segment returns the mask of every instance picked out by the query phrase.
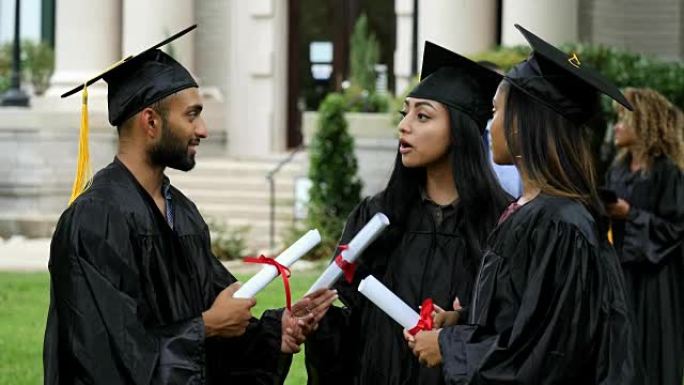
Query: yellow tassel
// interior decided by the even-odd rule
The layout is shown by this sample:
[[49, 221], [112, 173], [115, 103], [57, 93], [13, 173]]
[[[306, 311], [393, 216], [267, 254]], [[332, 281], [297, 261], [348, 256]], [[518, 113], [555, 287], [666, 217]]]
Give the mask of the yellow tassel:
[[88, 138], [89, 134], [88, 115], [88, 97], [87, 84], [84, 84], [82, 96], [82, 103], [81, 120], [79, 146], [78, 151], [77, 168], [74, 182], [73, 183], [71, 196], [69, 201], [69, 205], [81, 194], [88, 188], [92, 182], [92, 172], [89, 157], [89, 147]]
[[609, 227], [607, 235], [608, 242], [612, 245], [614, 244], [613, 241], [613, 237], [612, 224], [610, 224]]

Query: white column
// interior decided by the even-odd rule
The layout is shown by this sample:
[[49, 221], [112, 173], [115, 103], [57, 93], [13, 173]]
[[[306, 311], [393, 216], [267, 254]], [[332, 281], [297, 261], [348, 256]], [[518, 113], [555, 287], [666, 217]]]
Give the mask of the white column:
[[[97, 1], [89, 0], [60, 0], [56, 2], [55, 61], [55, 71], [51, 80], [51, 88], [47, 91], [47, 96], [56, 96], [82, 83], [91, 77], [95, 76], [121, 58], [121, 5], [120, 0]], [[103, 82], [99, 82], [90, 89], [92, 95], [104, 94], [106, 88]]]
[[496, 0], [420, 0], [418, 9], [419, 51], [418, 60], [421, 61], [424, 41], [429, 40], [463, 55], [475, 54], [492, 48], [496, 42]]
[[[122, 51], [125, 56], [135, 54], [181, 30], [195, 23], [194, 6], [194, 0], [123, 0], [123, 34]], [[162, 48], [165, 52], [169, 53], [192, 73], [194, 69], [194, 32], [182, 38], [177, 40]]]
[[556, 45], [568, 42], [576, 42], [578, 38], [578, 19], [579, 7], [578, 0], [503, 0], [502, 31], [502, 45], [510, 46], [515, 45], [527, 45], [526, 40], [513, 25], [517, 23], [546, 40], [550, 43]]
[[395, 0], [396, 26], [396, 43], [394, 55], [395, 95], [400, 95], [407, 91], [411, 81], [412, 74], [411, 74], [413, 38], [413, 26], [414, 14], [413, 0]]
[[231, 0], [231, 28], [230, 33], [231, 63], [229, 73], [228, 100], [229, 111], [226, 117], [228, 134], [228, 149], [230, 154], [235, 156], [252, 157], [264, 156], [274, 151], [281, 151], [285, 149], [287, 72], [287, 4], [283, 0], [251, 0], [247, 2]]

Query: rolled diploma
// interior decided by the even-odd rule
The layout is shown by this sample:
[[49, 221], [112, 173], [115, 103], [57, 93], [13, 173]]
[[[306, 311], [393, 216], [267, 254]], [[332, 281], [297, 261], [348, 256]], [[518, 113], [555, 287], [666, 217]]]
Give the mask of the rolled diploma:
[[[316, 229], [309, 231], [303, 236], [280, 254], [275, 260], [288, 268], [299, 259], [320, 243], [321, 239], [320, 234]], [[268, 265], [264, 265], [264, 267], [237, 290], [232, 297], [237, 298], [251, 298], [264, 288], [274, 279], [278, 276], [278, 271], [275, 266]]]
[[416, 326], [420, 318], [419, 314], [410, 307], [374, 277], [370, 275], [364, 279], [359, 283], [358, 291], [366, 297], [394, 320], [406, 329], [410, 329]]
[[[368, 222], [354, 237], [350, 242], [347, 249], [341, 252], [342, 257], [349, 263], [353, 263], [363, 252], [381, 233], [389, 224], [389, 220], [385, 214], [381, 213], [376, 213]], [[321, 288], [329, 288], [340, 278], [343, 273], [342, 269], [333, 261], [319, 277], [305, 294], [307, 295]]]

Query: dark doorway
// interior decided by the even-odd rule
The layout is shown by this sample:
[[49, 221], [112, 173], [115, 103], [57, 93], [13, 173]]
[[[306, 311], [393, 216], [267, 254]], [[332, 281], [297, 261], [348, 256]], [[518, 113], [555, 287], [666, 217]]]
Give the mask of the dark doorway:
[[288, 85], [287, 144], [290, 148], [298, 146], [302, 142], [301, 127], [301, 112], [308, 110], [317, 110], [320, 103], [329, 92], [342, 90], [342, 82], [347, 78], [349, 71], [349, 40], [356, 20], [362, 12], [368, 16], [370, 30], [377, 36], [380, 46], [380, 63], [388, 65], [388, 89], [393, 89], [394, 82], [393, 69], [396, 29], [396, 19], [394, 11], [394, 0], [288, 0], [289, 9], [288, 22]]

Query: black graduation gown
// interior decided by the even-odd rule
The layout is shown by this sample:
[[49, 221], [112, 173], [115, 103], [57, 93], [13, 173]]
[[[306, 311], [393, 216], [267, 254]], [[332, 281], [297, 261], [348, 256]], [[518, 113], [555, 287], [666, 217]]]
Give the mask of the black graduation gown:
[[[452, 309], [453, 298], [458, 296], [463, 306], [467, 305], [480, 257], [468, 253], [462, 233], [462, 218], [458, 204], [442, 209], [424, 199], [413, 204], [409, 212], [406, 228], [402, 230], [392, 225], [362, 254], [353, 284], [348, 284], [343, 278], [335, 285], [345, 308], [331, 307], [317, 332], [310, 336], [306, 344], [306, 356], [309, 384], [363, 384], [382, 385], [417, 384], [443, 384], [440, 370], [423, 367], [409, 349], [403, 337], [403, 328], [356, 291], [360, 280], [369, 274], [373, 275], [416, 311], [425, 298], [431, 297], [436, 304], [445, 309]], [[347, 244], [379, 209], [379, 196], [364, 199], [349, 216], [340, 243]], [[442, 211], [441, 224], [437, 225], [436, 216]]]
[[651, 171], [645, 174], [630, 171], [627, 163], [621, 162], [612, 167], [607, 176], [607, 186], [615, 191], [619, 197], [628, 201], [631, 207], [627, 219], [623, 221], [612, 221], [613, 237], [616, 250], [620, 258], [628, 292], [628, 302], [633, 305], [636, 318], [636, 333], [650, 384], [681, 385], [684, 367], [684, 174], [667, 158], [661, 157], [655, 160]]
[[51, 278], [51, 298], [45, 336], [44, 357], [45, 384], [272, 384], [278, 380], [280, 367], [290, 357], [280, 355], [281, 311], [266, 311], [260, 320], [253, 319], [244, 335], [236, 338], [205, 338], [201, 313], [209, 308], [220, 291], [236, 280], [211, 253], [208, 228], [194, 204], [175, 188], [171, 188], [175, 215], [174, 228], [170, 228], [151, 198], [120, 161], [116, 160], [95, 175], [92, 187], [79, 197], [61, 216], [52, 239], [49, 267]]
[[630, 384], [633, 377], [633, 340], [631, 322], [624, 296], [624, 287], [617, 257], [606, 241], [600, 241], [594, 220], [584, 206], [572, 200], [543, 194], [521, 207], [495, 229], [488, 240], [475, 287], [468, 324], [444, 328], [440, 333], [439, 342], [443, 360], [443, 372], [448, 384]]

